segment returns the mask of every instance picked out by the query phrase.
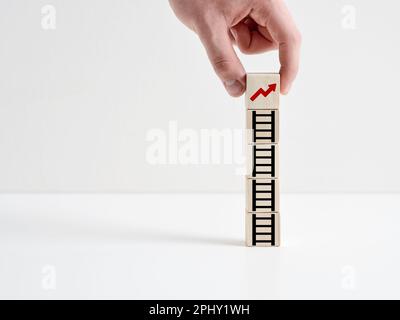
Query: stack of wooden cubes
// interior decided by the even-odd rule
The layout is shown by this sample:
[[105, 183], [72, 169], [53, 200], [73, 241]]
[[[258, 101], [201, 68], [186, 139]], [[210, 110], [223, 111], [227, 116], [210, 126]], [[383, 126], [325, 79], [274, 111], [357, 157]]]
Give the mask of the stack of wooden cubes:
[[247, 75], [247, 86], [245, 98], [246, 108], [247, 155], [246, 196], [246, 245], [251, 246], [263, 246], [267, 247], [280, 245], [280, 224], [279, 201], [279, 144], [279, 110], [280, 78], [279, 74], [271, 73], [253, 73]]

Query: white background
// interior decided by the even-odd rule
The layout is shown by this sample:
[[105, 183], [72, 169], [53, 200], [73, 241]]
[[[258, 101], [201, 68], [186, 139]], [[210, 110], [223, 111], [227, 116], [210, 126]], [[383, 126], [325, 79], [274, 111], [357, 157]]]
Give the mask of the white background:
[[[197, 37], [177, 21], [165, 0], [95, 0], [43, 1], [1, 0], [0, 6], [0, 191], [7, 192], [101, 192], [243, 191], [243, 178], [235, 173], [235, 165], [172, 165], [152, 166], [146, 160], [146, 151], [149, 145], [146, 136], [151, 128], [167, 129], [170, 121], [177, 121], [179, 128], [202, 129], [244, 128], [243, 100], [228, 97], [212, 70]], [[303, 0], [287, 2], [303, 34], [301, 71], [290, 95], [282, 99], [281, 130], [281, 166], [282, 192], [400, 192], [399, 116], [398, 81], [400, 48], [398, 38], [400, 6], [397, 1], [347, 0]], [[247, 71], [278, 71], [276, 53], [242, 58]], [[57, 8], [56, 30], [43, 30], [41, 26], [41, 7], [50, 3]], [[343, 29], [343, 8], [347, 4], [356, 8], [356, 30]]]
[[[238, 165], [152, 165], [145, 159], [151, 143], [145, 139], [155, 128], [167, 134], [170, 123], [178, 123], [179, 133], [184, 129], [244, 129], [244, 99], [232, 99], [225, 92], [212, 70], [197, 37], [178, 22], [165, 0], [0, 0], [0, 193], [0, 298], [103, 298], [170, 299], [363, 298], [399, 298], [399, 240], [400, 195], [373, 194], [400, 191], [400, 175], [398, 82], [400, 47], [398, 38], [400, 5], [396, 1], [348, 0], [293, 0], [288, 3], [303, 34], [303, 46], [301, 71], [290, 95], [281, 99], [281, 184], [283, 192], [361, 192], [369, 194], [283, 194], [281, 198], [282, 248], [248, 248], [244, 246], [244, 218], [245, 206], [243, 177], [237, 174]], [[278, 71], [276, 54], [242, 58], [247, 71]], [[57, 11], [56, 30], [43, 30], [41, 8], [47, 4], [54, 5]], [[345, 5], [356, 9], [356, 30], [343, 28]], [[118, 194], [114, 192], [168, 193], [172, 194]], [[19, 192], [53, 192], [58, 194], [14, 194]], [[81, 192], [112, 192], [108, 194], [78, 194]], [[239, 194], [213, 194], [233, 191]]]

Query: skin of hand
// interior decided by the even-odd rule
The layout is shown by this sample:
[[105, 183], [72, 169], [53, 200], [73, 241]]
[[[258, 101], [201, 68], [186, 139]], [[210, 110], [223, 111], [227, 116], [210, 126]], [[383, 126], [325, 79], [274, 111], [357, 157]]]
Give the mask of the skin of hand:
[[287, 94], [298, 72], [301, 41], [301, 36], [283, 0], [169, 0], [171, 6], [177, 17], [198, 35], [206, 50], [211, 63], [216, 73], [223, 83], [228, 93], [235, 97], [241, 96], [245, 90], [245, 83], [246, 74], [243, 66], [236, 54], [233, 45], [237, 46], [243, 54], [257, 54], [273, 50], [279, 50], [281, 85], [281, 93]]

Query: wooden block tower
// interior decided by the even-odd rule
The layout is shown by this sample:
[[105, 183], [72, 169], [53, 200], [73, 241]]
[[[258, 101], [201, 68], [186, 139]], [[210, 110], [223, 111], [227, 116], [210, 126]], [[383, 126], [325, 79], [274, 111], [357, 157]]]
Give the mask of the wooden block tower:
[[273, 73], [253, 73], [247, 75], [247, 88], [245, 97], [246, 111], [247, 153], [246, 198], [246, 246], [263, 246], [267, 247], [280, 245], [279, 187], [279, 163], [279, 106], [280, 84], [280, 75]]

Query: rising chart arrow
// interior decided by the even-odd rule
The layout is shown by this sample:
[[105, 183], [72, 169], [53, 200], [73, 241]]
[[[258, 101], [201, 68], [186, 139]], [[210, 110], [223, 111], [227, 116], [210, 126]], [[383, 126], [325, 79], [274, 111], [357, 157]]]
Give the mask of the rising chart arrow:
[[275, 92], [276, 90], [277, 84], [275, 83], [273, 84], [268, 85], [268, 89], [266, 91], [261, 88], [256, 91], [251, 97], [250, 99], [251, 101], [255, 101], [258, 97], [260, 95], [264, 95], [262, 96], [267, 97], [271, 92]]

